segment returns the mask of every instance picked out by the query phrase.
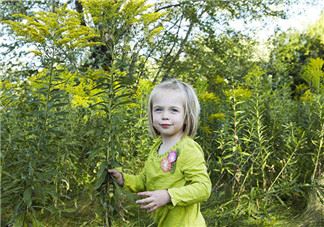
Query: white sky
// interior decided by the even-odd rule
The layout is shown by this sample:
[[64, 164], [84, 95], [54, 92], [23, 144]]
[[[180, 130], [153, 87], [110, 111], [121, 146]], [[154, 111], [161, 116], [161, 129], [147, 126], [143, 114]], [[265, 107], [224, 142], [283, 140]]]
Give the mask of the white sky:
[[295, 29], [300, 32], [304, 31], [308, 26], [314, 23], [319, 19], [321, 12], [324, 12], [324, 0], [317, 0], [309, 1], [314, 4], [307, 4], [307, 1], [303, 0], [300, 0], [299, 3], [292, 6], [288, 9], [287, 14], [287, 19], [273, 18], [268, 18], [263, 21], [259, 21], [249, 22], [248, 24], [244, 24], [244, 22], [239, 20], [230, 23], [231, 27], [232, 26], [236, 29], [241, 31], [250, 30], [256, 30], [256, 39], [262, 42], [266, 41], [270, 36], [274, 34], [276, 28], [280, 28], [280, 30], [285, 31], [289, 29]]

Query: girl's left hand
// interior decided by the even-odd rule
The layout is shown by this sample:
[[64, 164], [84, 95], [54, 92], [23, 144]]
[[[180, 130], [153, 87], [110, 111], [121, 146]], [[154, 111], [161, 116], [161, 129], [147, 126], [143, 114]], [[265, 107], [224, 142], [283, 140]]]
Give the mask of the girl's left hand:
[[137, 193], [137, 195], [142, 196], [146, 196], [146, 198], [139, 200], [136, 201], [136, 203], [141, 205], [140, 207], [147, 210], [149, 212], [151, 212], [157, 209], [158, 208], [163, 206], [170, 202], [171, 200], [170, 196], [167, 190], [157, 190], [155, 191], [149, 191], [141, 192]]

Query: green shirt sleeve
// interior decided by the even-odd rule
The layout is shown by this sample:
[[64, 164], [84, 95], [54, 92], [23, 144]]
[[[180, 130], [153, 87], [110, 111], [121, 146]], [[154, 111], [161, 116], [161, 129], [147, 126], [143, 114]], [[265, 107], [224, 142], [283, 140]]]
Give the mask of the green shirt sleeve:
[[160, 141], [156, 141], [153, 147], [149, 156], [145, 162], [144, 166], [142, 170], [139, 175], [134, 175], [123, 173], [124, 182], [124, 186], [123, 187], [128, 190], [135, 193], [145, 191], [147, 187], [146, 185], [147, 183], [147, 176], [146, 171], [149, 169], [148, 162], [149, 157], [152, 155], [152, 152], [155, 152], [160, 143]]
[[124, 186], [122, 186], [132, 192], [137, 193], [135, 192], [145, 191], [145, 175], [144, 168], [139, 175], [134, 175], [123, 173], [124, 182]]
[[186, 185], [181, 187], [167, 189], [170, 195], [171, 201], [173, 206], [185, 206], [204, 201], [208, 199], [210, 195], [211, 191], [211, 182], [207, 170], [205, 163], [203, 152], [199, 146], [195, 146], [189, 145], [184, 148], [178, 160], [177, 160], [186, 181]]

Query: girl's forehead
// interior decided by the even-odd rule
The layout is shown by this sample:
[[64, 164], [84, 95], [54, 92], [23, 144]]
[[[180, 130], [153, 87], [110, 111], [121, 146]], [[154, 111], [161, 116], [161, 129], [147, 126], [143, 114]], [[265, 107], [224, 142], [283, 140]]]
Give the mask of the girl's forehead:
[[163, 103], [174, 104], [182, 104], [182, 106], [185, 102], [186, 98], [185, 94], [181, 90], [167, 89], [159, 89], [157, 90], [156, 90], [152, 97], [152, 101], [153, 105], [156, 104]]

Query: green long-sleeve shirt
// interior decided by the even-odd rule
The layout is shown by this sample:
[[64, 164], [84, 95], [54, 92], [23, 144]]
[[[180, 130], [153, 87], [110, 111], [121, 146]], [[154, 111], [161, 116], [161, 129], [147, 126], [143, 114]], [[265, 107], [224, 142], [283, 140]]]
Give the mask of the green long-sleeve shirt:
[[[185, 136], [174, 146], [167, 152], [162, 155], [158, 155], [158, 149], [161, 143], [161, 140], [154, 144], [142, 171], [139, 175], [135, 175], [123, 174], [124, 178], [124, 187], [133, 192], [150, 191], [167, 189], [171, 198], [171, 203], [158, 209], [153, 212], [153, 218], [159, 227], [201, 227], [206, 226], [204, 219], [200, 211], [200, 202], [207, 200], [211, 192], [211, 183], [205, 163], [203, 152], [199, 144], [189, 137]], [[166, 159], [171, 151], [177, 151], [177, 158], [175, 162], [172, 162], [172, 169], [167, 171], [162, 169], [161, 164], [162, 159]]]

